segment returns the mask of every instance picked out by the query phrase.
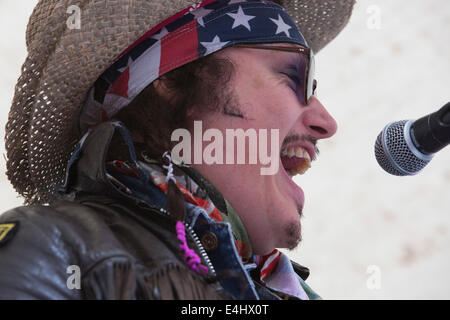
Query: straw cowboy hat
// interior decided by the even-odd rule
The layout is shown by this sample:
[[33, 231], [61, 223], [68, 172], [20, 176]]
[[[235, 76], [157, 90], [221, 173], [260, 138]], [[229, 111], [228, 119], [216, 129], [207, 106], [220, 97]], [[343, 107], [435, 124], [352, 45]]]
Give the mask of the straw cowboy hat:
[[[22, 67], [22, 73], [18, 80], [6, 128], [5, 143], [7, 154], [7, 176], [18, 193], [25, 198], [25, 204], [47, 203], [55, 197], [54, 183], [63, 183], [67, 164], [81, 135], [76, 124], [84, 101], [88, 92], [98, 78], [125, 49], [151, 28], [174, 14], [195, 4], [199, 0], [172, 0], [168, 1], [156, 0], [40, 0], [31, 15], [26, 32], [26, 42], [28, 55]], [[337, 36], [348, 22], [355, 0], [281, 0], [277, 2], [283, 6], [296, 24], [312, 49], [316, 53]], [[80, 28], [69, 28], [67, 22], [71, 15], [68, 8], [75, 5], [80, 9]]]

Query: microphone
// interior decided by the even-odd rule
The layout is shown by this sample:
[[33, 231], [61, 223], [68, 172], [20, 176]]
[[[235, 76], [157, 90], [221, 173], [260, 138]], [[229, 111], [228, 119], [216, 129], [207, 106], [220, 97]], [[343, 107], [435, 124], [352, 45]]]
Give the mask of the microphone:
[[375, 156], [380, 166], [388, 173], [399, 176], [414, 175], [423, 169], [430, 161], [436, 152], [442, 149], [450, 143], [450, 102], [437, 111], [429, 114], [417, 120], [407, 120], [392, 122], [385, 126], [376, 139], [375, 148]]

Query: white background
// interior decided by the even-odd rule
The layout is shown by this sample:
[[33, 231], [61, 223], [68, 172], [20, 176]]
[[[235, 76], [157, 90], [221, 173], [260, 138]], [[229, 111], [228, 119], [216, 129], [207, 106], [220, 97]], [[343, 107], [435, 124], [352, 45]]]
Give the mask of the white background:
[[[295, 179], [305, 192], [306, 198], [305, 216], [303, 220], [303, 241], [299, 248], [288, 254], [295, 260], [312, 269], [308, 284], [325, 299], [450, 299], [450, 148], [442, 150], [421, 173], [412, 177], [396, 177], [388, 175], [377, 164], [373, 155], [373, 144], [380, 130], [391, 121], [418, 118], [436, 110], [450, 100], [450, 2], [446, 0], [358, 0], [350, 23], [337, 38], [317, 55], [316, 60], [319, 98], [338, 122], [339, 131], [330, 141], [319, 142], [320, 155], [306, 174]], [[0, 80], [0, 135], [2, 139], [0, 153], [4, 153], [4, 127], [20, 68], [26, 57], [25, 38], [25, 26], [37, 0], [0, 0], [0, 44], [2, 76]], [[5, 176], [5, 159], [0, 156], [0, 212], [22, 204]], [[376, 290], [367, 282], [380, 285]], [[370, 271], [369, 266], [374, 266], [379, 272]]]

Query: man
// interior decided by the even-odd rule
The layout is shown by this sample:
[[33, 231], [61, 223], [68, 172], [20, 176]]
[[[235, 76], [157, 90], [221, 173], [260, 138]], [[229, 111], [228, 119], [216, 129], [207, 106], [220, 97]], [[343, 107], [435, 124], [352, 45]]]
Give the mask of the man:
[[[341, 8], [331, 1], [325, 6], [315, 1], [251, 1], [231, 0], [205, 1], [195, 4], [191, 1], [174, 1], [167, 5], [154, 1], [133, 1], [108, 7], [107, 1], [86, 1], [80, 8], [81, 26], [79, 30], [68, 29], [64, 19], [69, 2], [56, 0], [39, 2], [31, 18], [27, 33], [28, 57], [18, 84], [7, 128], [8, 177], [30, 205], [14, 209], [0, 216], [0, 298], [104, 299], [314, 299], [319, 297], [305, 284], [309, 270], [292, 262], [275, 248], [296, 248], [301, 238], [300, 218], [304, 203], [303, 191], [288, 177], [305, 171], [315, 157], [316, 141], [333, 136], [337, 124], [314, 95], [314, 54], [339, 33], [350, 17], [353, 1], [341, 1]], [[256, 154], [250, 143], [243, 149], [227, 144], [211, 149], [211, 140], [226, 137], [229, 132], [258, 132], [258, 147], [276, 154], [269, 161], [277, 169], [267, 173], [267, 161], [232, 162], [237, 158], [249, 159]], [[180, 152], [173, 133], [183, 129], [194, 137], [200, 130], [201, 142], [189, 144]], [[214, 157], [216, 161], [198, 161], [204, 154]], [[220, 153], [229, 161], [220, 161]], [[326, 17], [316, 15], [320, 10]]]

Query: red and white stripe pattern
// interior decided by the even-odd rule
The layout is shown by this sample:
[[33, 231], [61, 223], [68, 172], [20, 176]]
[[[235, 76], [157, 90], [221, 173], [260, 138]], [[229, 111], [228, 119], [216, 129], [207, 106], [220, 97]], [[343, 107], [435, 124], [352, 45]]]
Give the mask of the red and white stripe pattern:
[[263, 265], [260, 272], [260, 279], [264, 284], [268, 275], [270, 275], [276, 267], [279, 260], [281, 256], [281, 252], [276, 249], [274, 249], [271, 253], [263, 257], [262, 256], [262, 261], [259, 263], [263, 263]]

